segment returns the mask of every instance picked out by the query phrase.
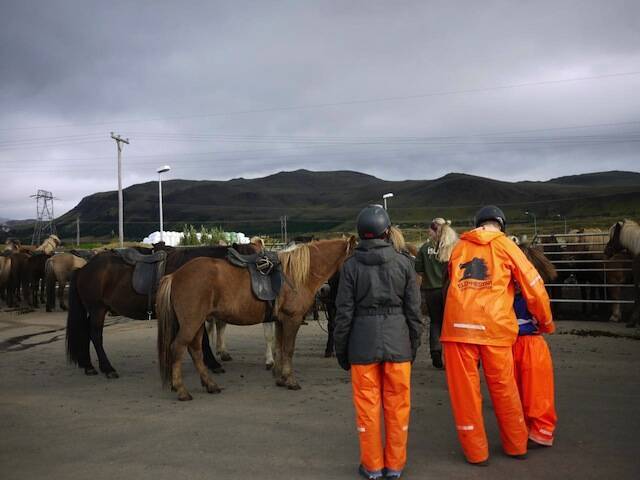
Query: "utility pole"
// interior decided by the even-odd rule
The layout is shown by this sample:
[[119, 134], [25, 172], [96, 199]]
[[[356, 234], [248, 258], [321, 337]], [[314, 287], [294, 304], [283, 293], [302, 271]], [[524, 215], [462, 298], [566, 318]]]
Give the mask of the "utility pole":
[[285, 245], [288, 243], [287, 232], [287, 216], [280, 216], [281, 236], [282, 241]]
[[120, 247], [123, 248], [124, 239], [123, 222], [123, 204], [122, 181], [122, 177], [121, 173], [122, 169], [121, 164], [121, 160], [122, 144], [124, 143], [129, 144], [129, 139], [123, 139], [120, 135], [116, 135], [111, 131], [111, 138], [115, 140], [117, 145], [118, 159], [118, 201], [119, 223], [119, 237]]
[[79, 247], [80, 241], [80, 216], [78, 215], [76, 219], [76, 246]]

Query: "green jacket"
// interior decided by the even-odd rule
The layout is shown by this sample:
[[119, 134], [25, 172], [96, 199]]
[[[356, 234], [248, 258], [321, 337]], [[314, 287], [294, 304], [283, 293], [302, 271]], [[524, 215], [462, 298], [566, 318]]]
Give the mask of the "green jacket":
[[443, 274], [444, 270], [447, 266], [447, 262], [441, 262], [437, 259], [436, 252], [436, 248], [431, 240], [429, 240], [423, 244], [418, 253], [415, 264], [415, 271], [423, 275], [423, 281], [421, 287], [423, 290], [427, 289], [442, 288], [443, 284]]

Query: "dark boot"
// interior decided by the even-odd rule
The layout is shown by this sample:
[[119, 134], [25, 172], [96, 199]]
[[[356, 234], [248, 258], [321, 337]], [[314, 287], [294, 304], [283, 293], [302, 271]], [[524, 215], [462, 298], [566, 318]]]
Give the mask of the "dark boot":
[[431, 357], [433, 366], [437, 369], [442, 369], [443, 367], [442, 357], [442, 353], [438, 351], [436, 351], [431, 353]]

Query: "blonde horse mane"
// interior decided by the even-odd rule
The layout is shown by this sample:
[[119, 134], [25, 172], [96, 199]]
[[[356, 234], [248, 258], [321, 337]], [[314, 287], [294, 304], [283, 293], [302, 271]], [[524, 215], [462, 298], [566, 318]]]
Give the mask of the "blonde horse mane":
[[640, 255], [640, 225], [633, 220], [625, 219], [622, 224], [622, 227], [620, 231], [620, 244], [627, 249], [634, 255]]
[[308, 281], [310, 270], [310, 252], [308, 244], [298, 244], [292, 248], [279, 252], [278, 256], [280, 260], [284, 274], [292, 283], [295, 289], [296, 288], [303, 285]]
[[395, 250], [399, 252], [407, 251], [406, 242], [402, 233], [400, 229], [394, 226], [391, 226], [388, 233], [389, 239]]
[[450, 259], [452, 251], [458, 241], [458, 235], [454, 229], [447, 223], [444, 223], [439, 229], [438, 238], [437, 255], [436, 255], [439, 262], [448, 262]]

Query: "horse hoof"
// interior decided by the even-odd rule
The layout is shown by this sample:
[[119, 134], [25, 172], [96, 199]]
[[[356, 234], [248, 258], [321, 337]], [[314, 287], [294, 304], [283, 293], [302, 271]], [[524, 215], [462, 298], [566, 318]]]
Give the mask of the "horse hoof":
[[114, 370], [115, 371], [106, 372], [105, 375], [107, 379], [115, 379], [119, 378], [119, 374]]
[[288, 390], [300, 390], [301, 388], [301, 386], [297, 383], [291, 383], [293, 384], [288, 384], [286, 385]]
[[171, 387], [171, 391], [173, 392], [177, 392], [177, 388], [176, 387], [172, 385]]
[[220, 357], [222, 361], [231, 361], [232, 359], [231, 355], [229, 353], [225, 352], [224, 352], [220, 354]]
[[280, 379], [276, 380], [276, 385], [280, 387], [287, 387], [286, 380], [282, 378], [278, 378]]
[[85, 375], [89, 376], [93, 376], [98, 374], [97, 370], [93, 367], [88, 367], [84, 369]]
[[218, 367], [210, 370], [213, 371], [211, 372], [218, 374], [222, 374], [226, 372], [224, 368], [222, 367]]
[[216, 385], [210, 385], [206, 387], [206, 389], [207, 393], [212, 394], [217, 394], [221, 393], [222, 390]]
[[274, 365], [273, 363], [266, 363], [265, 365], [265, 369], [268, 371], [272, 370]]
[[185, 393], [178, 396], [178, 400], [181, 401], [189, 401], [193, 400], [193, 398], [189, 393]]
[[325, 351], [324, 356], [326, 358], [331, 358], [333, 356], [333, 352], [329, 351]]
[[50, 313], [51, 312], [53, 311], [52, 308], [48, 307], [46, 307], [46, 312]]
[[61, 306], [61, 310], [66, 311], [67, 311], [67, 307], [65, 306]]

